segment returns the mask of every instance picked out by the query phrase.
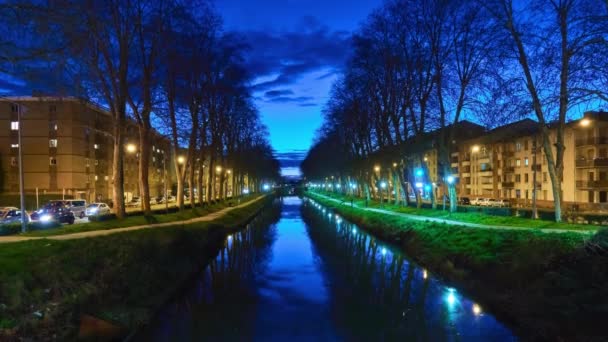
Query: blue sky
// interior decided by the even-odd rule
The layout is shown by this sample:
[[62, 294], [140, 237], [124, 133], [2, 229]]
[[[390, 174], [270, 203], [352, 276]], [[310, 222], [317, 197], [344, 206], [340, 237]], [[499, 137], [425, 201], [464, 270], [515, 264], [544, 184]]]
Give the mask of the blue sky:
[[332, 84], [336, 79], [349, 53], [350, 47], [350, 35], [371, 12], [382, 4], [380, 0], [215, 0], [215, 6], [222, 17], [227, 30], [240, 32], [247, 41], [250, 47], [247, 56], [249, 67], [254, 76], [253, 86], [256, 103], [269, 130], [272, 144], [276, 151], [285, 175], [295, 175], [299, 173], [298, 165], [312, 143], [316, 129], [321, 126], [322, 118], [321, 111], [328, 97]]

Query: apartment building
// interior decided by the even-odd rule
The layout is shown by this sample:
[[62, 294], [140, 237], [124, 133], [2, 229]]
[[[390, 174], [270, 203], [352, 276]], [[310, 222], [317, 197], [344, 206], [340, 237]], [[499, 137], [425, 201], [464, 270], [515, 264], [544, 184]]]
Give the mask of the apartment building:
[[[2, 188], [3, 192], [17, 192], [19, 188], [18, 157], [18, 131], [21, 130], [23, 153], [24, 185], [26, 192], [64, 194], [93, 201], [105, 200], [112, 197], [112, 193], [113, 119], [109, 112], [93, 103], [70, 97], [12, 97], [0, 99], [0, 149]], [[165, 174], [171, 180], [170, 141], [156, 134], [153, 139], [153, 152], [150, 160], [150, 188], [153, 196], [163, 194]], [[125, 195], [128, 199], [139, 194], [138, 171], [138, 153], [136, 149], [138, 138], [138, 130], [133, 122], [128, 122], [125, 128], [126, 135], [124, 164], [125, 176]], [[17, 119], [20, 111], [21, 118], [20, 124]]]
[[[530, 204], [535, 192], [538, 205], [548, 207], [553, 206], [553, 192], [538, 124], [529, 118], [491, 130], [477, 138], [464, 141], [452, 155], [454, 176], [458, 179], [458, 196], [504, 198], [523, 205]], [[564, 133], [564, 143], [565, 147], [562, 189], [562, 199], [566, 205], [576, 205], [582, 209], [608, 209], [608, 112], [587, 112], [582, 119], [570, 122], [566, 125]], [[550, 138], [552, 142], [556, 142], [556, 127], [551, 127]]]

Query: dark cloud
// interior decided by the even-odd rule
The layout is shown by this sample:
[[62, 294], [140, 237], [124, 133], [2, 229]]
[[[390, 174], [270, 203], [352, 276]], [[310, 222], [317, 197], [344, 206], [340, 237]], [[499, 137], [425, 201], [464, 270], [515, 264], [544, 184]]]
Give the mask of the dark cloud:
[[298, 105], [301, 107], [315, 107], [319, 105], [317, 103], [307, 102], [308, 103], [302, 103]]
[[306, 156], [307, 152], [306, 150], [292, 150], [285, 152], [275, 152], [275, 156], [279, 162], [282, 168], [294, 168], [299, 167], [302, 162]]
[[292, 95], [295, 93], [291, 90], [287, 89], [280, 89], [282, 90], [277, 90], [267, 91], [264, 95], [264, 96], [268, 97], [272, 97], [287, 96]]
[[274, 75], [273, 78], [253, 85], [254, 91], [265, 91], [292, 84], [298, 81], [304, 74], [325, 69], [338, 70], [342, 68], [350, 49], [350, 33], [343, 31], [332, 31], [312, 17], [305, 17], [298, 27], [298, 31], [247, 31], [242, 33], [249, 43], [251, 50], [247, 59], [248, 69], [256, 76], [265, 76]]
[[267, 100], [267, 102], [274, 103], [293, 103], [308, 102], [314, 100], [314, 97], [306, 96], [294, 97], [280, 96], [282, 97], [277, 97]]

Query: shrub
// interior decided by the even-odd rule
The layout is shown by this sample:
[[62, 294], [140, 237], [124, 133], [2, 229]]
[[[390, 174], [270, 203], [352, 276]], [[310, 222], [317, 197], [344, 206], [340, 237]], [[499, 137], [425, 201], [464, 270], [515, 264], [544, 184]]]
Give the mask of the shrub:
[[14, 224], [1, 225], [0, 228], [0, 236], [7, 235], [13, 235], [19, 233], [21, 230], [21, 225], [18, 223], [12, 223]]

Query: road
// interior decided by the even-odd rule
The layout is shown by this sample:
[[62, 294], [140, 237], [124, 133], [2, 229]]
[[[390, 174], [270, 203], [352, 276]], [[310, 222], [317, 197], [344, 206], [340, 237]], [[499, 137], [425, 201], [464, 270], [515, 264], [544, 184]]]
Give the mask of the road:
[[[141, 225], [129, 227], [112, 229], [90, 231], [70, 234], [41, 237], [9, 236], [4, 236], [0, 237], [0, 244], [5, 243], [10, 243], [44, 239], [51, 240], [68, 240], [110, 235], [146, 229], [160, 228], [174, 226], [182, 224], [185, 225], [195, 223], [212, 221], [225, 215], [229, 212], [235, 209], [241, 208], [248, 205], [265, 198], [265, 196], [261, 196], [257, 198], [232, 207], [225, 208], [216, 212], [208, 214], [204, 216], [187, 220], [179, 221], [174, 221], [165, 223]], [[79, 221], [85, 220], [89, 221], [86, 218]]]
[[[584, 231], [580, 230], [558, 229], [542, 228], [544, 229], [524, 227], [504, 226], [478, 224], [432, 217], [401, 213], [382, 209], [361, 207], [355, 204], [354, 206], [362, 210], [407, 218], [415, 221], [434, 222], [452, 225], [455, 225], [473, 228], [483, 229], [504, 230], [521, 230], [540, 231], [544, 233], [563, 233], [568, 232], [584, 234], [594, 234], [597, 230], [590, 230]], [[348, 206], [351, 206], [346, 202], [316, 193], [315, 195], [319, 196], [331, 201]]]

